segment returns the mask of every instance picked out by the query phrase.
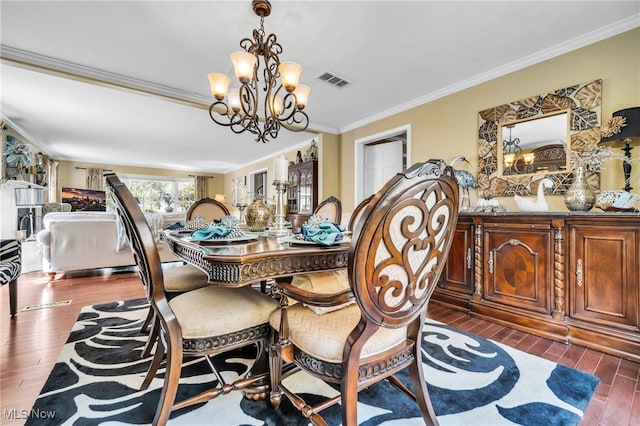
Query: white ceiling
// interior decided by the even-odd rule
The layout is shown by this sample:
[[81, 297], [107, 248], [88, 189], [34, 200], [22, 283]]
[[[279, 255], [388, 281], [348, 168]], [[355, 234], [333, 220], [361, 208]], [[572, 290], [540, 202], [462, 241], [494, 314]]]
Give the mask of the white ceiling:
[[[206, 110], [211, 102], [206, 74], [215, 71], [233, 73], [228, 55], [239, 48], [240, 38], [250, 37], [253, 29], [259, 27], [259, 18], [252, 13], [250, 1], [1, 1], [1, 119], [56, 159], [222, 173], [309, 143], [314, 133], [295, 133], [282, 130], [277, 139], [264, 144], [255, 142], [250, 134], [237, 135], [211, 121]], [[339, 133], [406, 109], [640, 26], [640, 1], [279, 1], [275, 0], [271, 16], [265, 18], [265, 32], [275, 33], [284, 50], [281, 59], [298, 61], [304, 68], [302, 82], [312, 87], [307, 113], [313, 130]], [[315, 79], [327, 70], [353, 83], [339, 90]]]

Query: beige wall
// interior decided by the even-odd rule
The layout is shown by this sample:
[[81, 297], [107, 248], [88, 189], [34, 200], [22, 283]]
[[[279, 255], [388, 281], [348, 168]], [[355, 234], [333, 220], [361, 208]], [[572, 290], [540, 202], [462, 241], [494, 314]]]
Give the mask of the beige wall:
[[[579, 83], [602, 79], [602, 122], [606, 121], [615, 110], [640, 105], [640, 28], [625, 33], [442, 98], [347, 132], [341, 135], [321, 134], [317, 137], [319, 156], [319, 200], [333, 195], [341, 199], [344, 213], [352, 211], [354, 204], [354, 144], [356, 140], [407, 125], [411, 126], [411, 160], [417, 162], [432, 158], [441, 158], [448, 162], [458, 155], [465, 155], [473, 165], [467, 169], [476, 175], [477, 159], [476, 141], [478, 111], [494, 106]], [[60, 161], [57, 194], [61, 186], [84, 187], [85, 171], [75, 167], [99, 167], [121, 173], [145, 175], [186, 177], [196, 173], [170, 170]], [[267, 169], [269, 178], [273, 176], [273, 157], [225, 174], [201, 174], [214, 177], [208, 181], [208, 196], [212, 197], [221, 192], [230, 202], [232, 178], [244, 177], [258, 170]], [[601, 185], [602, 189], [618, 189], [623, 187], [622, 165], [617, 162], [609, 162], [603, 174]], [[636, 193], [640, 188], [640, 146], [632, 151], [634, 162], [632, 181]], [[547, 196], [552, 211], [567, 211], [560, 196]], [[510, 197], [498, 200], [512, 211], [516, 205]], [[285, 157], [293, 162], [299, 147], [286, 153]], [[476, 191], [472, 191], [472, 202], [475, 202]]]
[[340, 159], [340, 136], [328, 134], [323, 134], [319, 137], [322, 142], [322, 147], [319, 151], [319, 188], [318, 197], [320, 201], [332, 196], [341, 199], [341, 181], [342, 171]]
[[[145, 176], [167, 176], [172, 177], [187, 178], [197, 174], [193, 172], [177, 171], [162, 169], [123, 166], [103, 164], [60, 161], [58, 171], [58, 183], [57, 194], [60, 195], [61, 187], [65, 187], [86, 188], [86, 172], [85, 168], [91, 167], [105, 169], [117, 174], [129, 174]], [[224, 192], [224, 184], [225, 178], [223, 174], [197, 173], [199, 175], [214, 177], [208, 180], [207, 185], [207, 195], [212, 198], [218, 193]]]
[[[323, 134], [319, 134], [315, 139], [317, 143], [320, 170], [319, 171], [319, 190], [318, 195], [320, 201], [332, 195], [340, 198], [340, 162], [339, 158], [340, 154], [340, 139], [337, 135]], [[249, 174], [266, 168], [270, 185], [274, 175], [273, 164], [275, 156], [236, 170], [225, 175], [225, 193], [227, 200], [231, 200], [232, 186], [232, 182], [234, 178], [246, 178], [247, 183]], [[295, 161], [297, 151], [301, 151], [303, 156], [308, 146], [304, 146], [278, 155], [283, 155], [290, 161]], [[270, 200], [275, 200], [275, 189], [271, 186], [268, 192]]]
[[[404, 125], [411, 125], [411, 158], [413, 163], [433, 158], [441, 158], [448, 162], [458, 155], [465, 155], [472, 165], [468, 170], [476, 175], [477, 161], [476, 138], [478, 122], [477, 114], [480, 110], [576, 84], [599, 79], [603, 79], [602, 100], [602, 121], [609, 119], [614, 111], [640, 105], [640, 29], [636, 29], [611, 38], [442, 98], [404, 112], [342, 134], [340, 140], [340, 195], [345, 212], [351, 211], [354, 204], [354, 144], [356, 140]], [[606, 164], [601, 183], [601, 189], [621, 189], [624, 185], [621, 163], [617, 160]], [[632, 185], [637, 193], [640, 188], [640, 146], [631, 152], [635, 163], [632, 172]], [[567, 211], [561, 196], [547, 196], [551, 211]], [[500, 198], [499, 201], [511, 210], [517, 210], [512, 198]], [[323, 168], [326, 174], [328, 165], [324, 163]], [[476, 195], [472, 190], [473, 204]]]

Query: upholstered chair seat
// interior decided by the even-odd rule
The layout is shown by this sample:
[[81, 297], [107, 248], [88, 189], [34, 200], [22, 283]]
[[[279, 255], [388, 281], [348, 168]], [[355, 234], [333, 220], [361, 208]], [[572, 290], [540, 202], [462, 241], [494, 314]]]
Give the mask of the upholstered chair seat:
[[[300, 302], [288, 308], [289, 332], [289, 339], [294, 346], [310, 356], [332, 363], [341, 364], [346, 340], [361, 318], [361, 310], [354, 303], [340, 309], [321, 315], [316, 314], [308, 307]], [[366, 343], [361, 352], [362, 358], [381, 353], [404, 343], [406, 339], [406, 327], [396, 329], [388, 328], [380, 328]], [[280, 311], [275, 311], [270, 318], [270, 324], [277, 331], [280, 327]]]
[[192, 265], [184, 265], [175, 267], [167, 268], [163, 272], [165, 283], [165, 291], [169, 293], [180, 293], [197, 289], [204, 287], [208, 285], [208, 276], [203, 271]]
[[[225, 343], [235, 345], [236, 341], [232, 339], [217, 339], [217, 337], [223, 336], [261, 325], [268, 330], [265, 320], [273, 311], [278, 309], [278, 303], [270, 297], [250, 287], [236, 288], [226, 288], [211, 286], [181, 294], [170, 300], [169, 304], [181, 329], [183, 340], [204, 338], [209, 339], [215, 347], [224, 347]], [[212, 307], [216, 308], [216, 321], [210, 320]], [[183, 345], [183, 350], [188, 351], [191, 345]]]

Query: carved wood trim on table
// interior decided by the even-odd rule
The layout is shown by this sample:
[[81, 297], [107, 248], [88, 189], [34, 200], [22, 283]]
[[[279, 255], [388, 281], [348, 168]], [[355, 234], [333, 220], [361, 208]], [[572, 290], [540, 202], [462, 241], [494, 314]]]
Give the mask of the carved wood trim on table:
[[[268, 252], [262, 253], [242, 254], [243, 249], [233, 245], [214, 246], [210, 248], [186, 242], [177, 242], [172, 237], [166, 238], [173, 252], [180, 258], [204, 271], [208, 275], [210, 283], [236, 287], [244, 286], [269, 279], [289, 276], [302, 273], [342, 268], [347, 266], [348, 260], [348, 245], [344, 245], [333, 248], [316, 247], [302, 250], [276, 250], [270, 256]], [[228, 251], [228, 258], [215, 253], [219, 249]]]

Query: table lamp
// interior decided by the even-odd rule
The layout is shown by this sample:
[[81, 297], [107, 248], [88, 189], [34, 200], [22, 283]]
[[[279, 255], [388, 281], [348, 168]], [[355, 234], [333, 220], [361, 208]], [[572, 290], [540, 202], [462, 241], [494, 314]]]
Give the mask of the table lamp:
[[[39, 207], [44, 205], [44, 188], [34, 188], [30, 186], [26, 188], [15, 188], [16, 202], [16, 207], [29, 207], [29, 215], [22, 218], [19, 228], [22, 229], [22, 221], [25, 217], [29, 217], [30, 227], [30, 233], [27, 239], [31, 239], [35, 238], [34, 231], [34, 207]], [[35, 230], [39, 230], [38, 226]]]
[[614, 112], [611, 117], [621, 117], [626, 118], [626, 126], [620, 128], [620, 132], [600, 140], [599, 145], [607, 145], [615, 147], [621, 147], [628, 161], [623, 162], [623, 169], [625, 180], [625, 185], [623, 190], [629, 192], [633, 189], [630, 184], [631, 170], [631, 153], [632, 148], [631, 144], [638, 144], [640, 141], [640, 107], [632, 107]]

